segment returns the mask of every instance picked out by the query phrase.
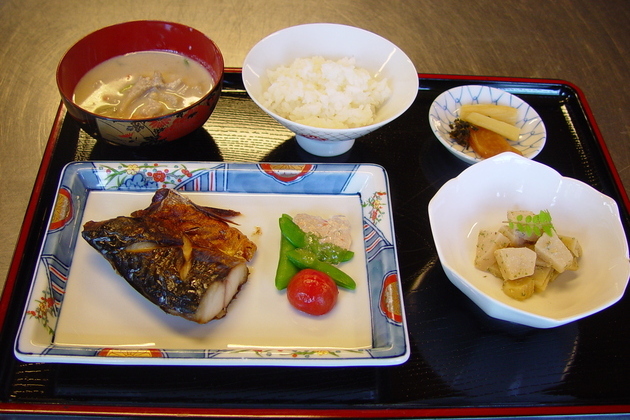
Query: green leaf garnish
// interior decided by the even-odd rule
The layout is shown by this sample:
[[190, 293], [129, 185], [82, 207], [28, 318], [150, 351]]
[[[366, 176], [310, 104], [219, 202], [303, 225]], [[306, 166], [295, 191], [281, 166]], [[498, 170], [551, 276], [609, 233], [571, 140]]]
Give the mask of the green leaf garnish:
[[552, 219], [549, 211], [543, 210], [535, 215], [518, 215], [515, 221], [511, 221], [507, 222], [510, 229], [515, 229], [529, 236], [533, 234], [539, 236], [545, 233], [552, 237], [553, 235], [554, 227], [552, 223]]

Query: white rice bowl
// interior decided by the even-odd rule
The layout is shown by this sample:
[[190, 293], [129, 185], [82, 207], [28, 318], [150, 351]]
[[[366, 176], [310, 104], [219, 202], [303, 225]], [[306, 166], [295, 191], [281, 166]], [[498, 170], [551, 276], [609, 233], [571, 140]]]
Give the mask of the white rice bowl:
[[[378, 129], [397, 118], [411, 106], [417, 96], [419, 84], [418, 74], [413, 64], [407, 55], [395, 45], [378, 35], [362, 29], [345, 25], [325, 23], [316, 23], [289, 27], [271, 34], [258, 42], [248, 53], [243, 63], [242, 70], [243, 83], [249, 96], [259, 107], [282, 125], [295, 134], [295, 140], [300, 147], [312, 155], [327, 157], [340, 155], [350, 150], [357, 139]], [[305, 57], [323, 57], [329, 60], [338, 60], [348, 57], [356, 60], [356, 67], [365, 69], [378, 81], [385, 80], [391, 92], [385, 101], [378, 106], [371, 123], [349, 128], [338, 128], [318, 127], [293, 121], [280, 115], [268, 107], [264, 95], [271, 85], [268, 75], [269, 70], [275, 70], [282, 66], [290, 66], [296, 59]], [[332, 103], [340, 103], [336, 97]], [[339, 119], [340, 115], [338, 112], [334, 119]]]
[[345, 57], [335, 61], [319, 56], [296, 58], [289, 66], [280, 66], [275, 69], [268, 70], [267, 74], [270, 85], [263, 94], [264, 103], [269, 109], [282, 117], [304, 125], [326, 128], [354, 128], [368, 125], [374, 122], [377, 109], [391, 94], [387, 79], [376, 79], [366, 69], [355, 66], [355, 58]]

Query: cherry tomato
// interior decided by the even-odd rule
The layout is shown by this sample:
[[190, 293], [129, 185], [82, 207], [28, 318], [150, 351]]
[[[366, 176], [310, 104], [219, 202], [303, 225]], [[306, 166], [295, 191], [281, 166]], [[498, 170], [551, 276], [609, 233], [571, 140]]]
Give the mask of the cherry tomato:
[[292, 306], [301, 311], [311, 315], [319, 316], [327, 313], [335, 306], [338, 295], [338, 287], [329, 275], [313, 269], [303, 269], [293, 276], [287, 287], [287, 297]]

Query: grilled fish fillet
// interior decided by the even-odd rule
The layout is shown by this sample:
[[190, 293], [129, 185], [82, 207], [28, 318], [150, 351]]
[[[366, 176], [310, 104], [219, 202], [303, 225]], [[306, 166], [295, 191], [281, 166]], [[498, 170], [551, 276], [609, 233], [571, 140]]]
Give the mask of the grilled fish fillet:
[[103, 221], [88, 221], [83, 226], [82, 237], [108, 260], [118, 274], [150, 301], [166, 312], [200, 323], [205, 323], [225, 316], [228, 306], [248, 278], [249, 270], [246, 264], [256, 253], [256, 245], [226, 219], [241, 214], [231, 210], [200, 206], [171, 189], [160, 189], [155, 194], [149, 207], [134, 212], [129, 216], [122, 216]]

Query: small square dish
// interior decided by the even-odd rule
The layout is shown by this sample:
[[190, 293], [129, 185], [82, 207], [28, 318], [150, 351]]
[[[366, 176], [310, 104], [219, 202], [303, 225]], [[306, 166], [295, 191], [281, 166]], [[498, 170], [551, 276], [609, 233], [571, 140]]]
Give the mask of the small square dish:
[[[194, 162], [73, 162], [64, 167], [57, 194], [15, 344], [15, 357], [26, 362], [154, 365], [335, 366], [394, 365], [406, 362], [410, 352], [400, 283], [387, 176], [382, 166], [361, 164], [309, 164]], [[203, 325], [165, 313], [142, 296], [114, 271], [109, 263], [80, 236], [85, 221], [109, 219], [148, 207], [155, 190], [172, 187], [199, 205], [230, 209], [241, 212], [233, 221], [257, 246], [256, 256], [249, 262], [250, 276], [222, 318]], [[320, 317], [309, 316], [292, 308], [284, 292], [275, 288], [274, 279], [279, 253], [280, 234], [277, 220], [284, 214], [310, 213], [326, 218], [338, 214], [347, 215], [351, 226], [353, 259], [344, 264], [343, 269], [356, 280], [357, 286], [354, 291], [340, 290], [338, 302], [332, 312]]]
[[429, 116], [430, 127], [439, 141], [455, 156], [466, 163], [473, 164], [483, 160], [473, 149], [465, 145], [459, 144], [449, 136], [451, 129], [450, 125], [460, 116], [460, 109], [462, 105], [477, 104], [489, 104], [510, 106], [516, 108], [518, 112], [515, 124], [520, 130], [518, 141], [509, 143], [525, 157], [531, 159], [535, 158], [544, 147], [546, 140], [546, 129], [544, 123], [536, 110], [520, 98], [504, 90], [482, 85], [465, 85], [450, 89], [440, 94], [433, 102], [430, 107]]

